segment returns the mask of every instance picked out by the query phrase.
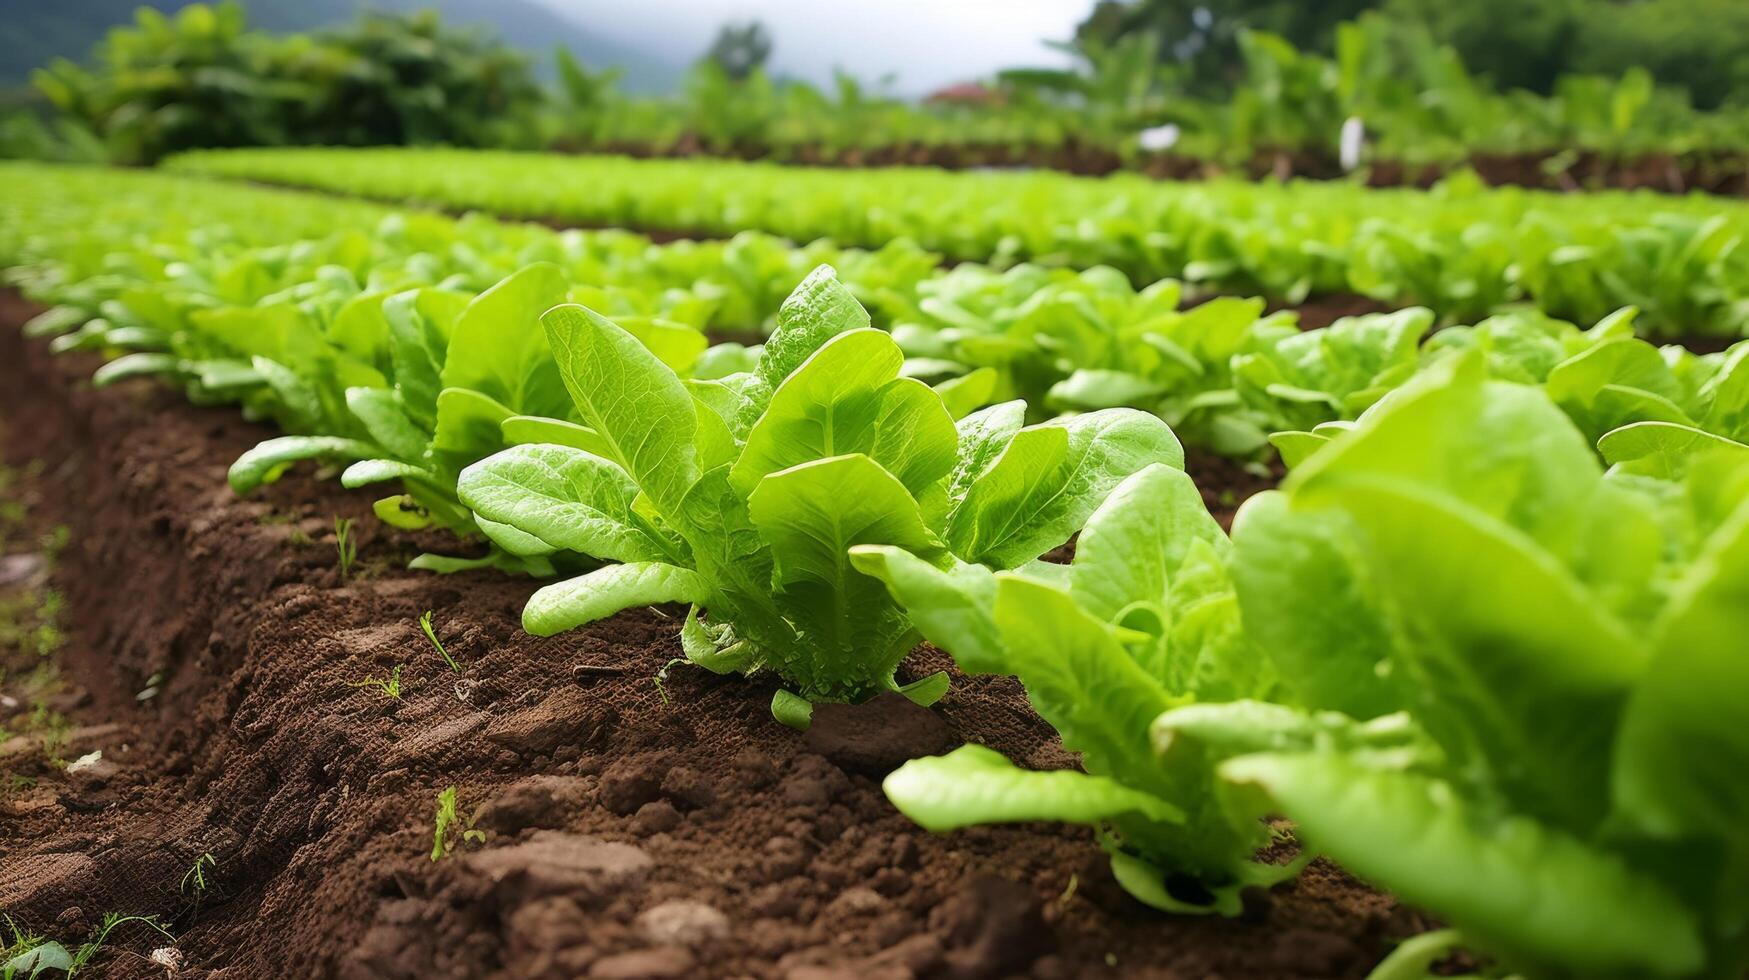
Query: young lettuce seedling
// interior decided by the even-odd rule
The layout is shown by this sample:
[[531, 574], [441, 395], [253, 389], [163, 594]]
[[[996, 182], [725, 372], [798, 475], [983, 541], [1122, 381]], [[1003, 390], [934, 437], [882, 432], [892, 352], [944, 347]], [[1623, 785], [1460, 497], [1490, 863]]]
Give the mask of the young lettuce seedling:
[[474, 828], [473, 816], [464, 819], [459, 812], [459, 790], [453, 784], [439, 793], [434, 818], [434, 833], [431, 860], [437, 861], [449, 856], [457, 845], [459, 836], [461, 843], [472, 844], [484, 843], [487, 837], [483, 831]]
[[595, 445], [532, 444], [508, 449], [463, 471], [458, 492], [478, 516], [544, 542], [615, 564], [536, 592], [523, 612], [526, 630], [552, 635], [633, 607], [670, 601], [692, 604], [680, 637], [689, 660], [718, 672], [774, 671], [788, 686], [773, 703], [785, 722], [805, 725], [810, 701], [858, 701], [890, 689], [930, 704], [946, 690], [945, 674], [900, 686], [894, 672], [918, 635], [879, 582], [850, 566], [849, 548], [872, 543], [899, 546], [940, 563], [969, 562], [1016, 568], [1069, 539], [1112, 487], [1133, 471], [1156, 461], [1182, 467], [1182, 448], [1163, 421], [1133, 410], [1106, 410], [1023, 428], [1024, 405], [1013, 401], [956, 421], [939, 392], [900, 374], [903, 354], [824, 265], [807, 278], [784, 305], [754, 370], [711, 381], [684, 381], [631, 333], [586, 308], [562, 305], [543, 317], [560, 374]]

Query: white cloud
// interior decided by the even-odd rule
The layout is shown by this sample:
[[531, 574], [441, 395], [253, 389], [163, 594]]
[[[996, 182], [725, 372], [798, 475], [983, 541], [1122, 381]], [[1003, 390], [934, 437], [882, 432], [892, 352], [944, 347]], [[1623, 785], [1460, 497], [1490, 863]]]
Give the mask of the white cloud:
[[661, 53], [671, 59], [689, 61], [704, 51], [722, 23], [759, 18], [774, 36], [774, 68], [818, 82], [828, 80], [835, 65], [870, 80], [890, 72], [897, 74], [896, 90], [908, 94], [922, 93], [952, 82], [987, 76], [1002, 66], [1060, 64], [1061, 56], [1041, 46], [1044, 39], [1066, 39], [1093, 4], [1087, 0], [740, 0], [539, 0], [596, 33]]

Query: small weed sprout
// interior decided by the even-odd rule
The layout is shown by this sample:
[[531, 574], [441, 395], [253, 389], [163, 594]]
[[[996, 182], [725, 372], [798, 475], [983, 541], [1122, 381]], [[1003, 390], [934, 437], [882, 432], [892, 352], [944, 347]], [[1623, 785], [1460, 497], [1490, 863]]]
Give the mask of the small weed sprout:
[[436, 635], [433, 626], [433, 614], [432, 610], [426, 610], [419, 619], [419, 626], [425, 635], [451, 670], [459, 674], [463, 670], [448, 652], [444, 645]]
[[62, 554], [70, 542], [71, 532], [67, 525], [57, 525], [41, 536], [39, 543], [46, 560], [53, 562]]
[[192, 866], [184, 875], [178, 889], [183, 895], [191, 900], [192, 915], [197, 917], [212, 884], [208, 876], [210, 871], [216, 868], [217, 860], [210, 851], [201, 854], [196, 858]]
[[669, 661], [651, 678], [662, 704], [666, 707], [671, 703], [665, 687], [670, 669], [677, 665], [689, 663], [685, 658], [674, 658]]
[[44, 703], [39, 702], [34, 705], [26, 730], [36, 733], [41, 752], [49, 764], [57, 768], [64, 768], [67, 762], [63, 755], [70, 741], [72, 727], [71, 722], [59, 713], [52, 710]]
[[354, 519], [337, 517], [335, 521], [335, 542], [339, 570], [342, 581], [350, 578], [357, 555], [357, 542], [355, 532], [355, 523]]
[[211, 852], [203, 852], [195, 861], [193, 865], [183, 877], [179, 889], [184, 894], [193, 895], [198, 901], [208, 890], [210, 883], [207, 877], [207, 872], [216, 867], [216, 859]]
[[361, 688], [369, 688], [377, 690], [385, 696], [393, 700], [401, 700], [403, 690], [401, 678], [402, 672], [402, 665], [397, 664], [393, 668], [388, 678], [367, 678], [361, 681], [347, 682], [348, 687]]
[[464, 823], [458, 811], [458, 788], [452, 785], [438, 794], [435, 818], [434, 841], [430, 859], [436, 861], [448, 856], [456, 846], [456, 842], [452, 837], [453, 832], [459, 829], [461, 842], [468, 844], [482, 844], [486, 838], [484, 832], [474, 828], [474, 818], [471, 814]]
[[72, 967], [66, 973], [70, 979], [91, 960], [101, 949], [114, 929], [129, 923], [140, 923], [155, 931], [171, 942], [175, 943], [175, 937], [159, 924], [155, 915], [122, 915], [118, 913], [107, 913], [89, 941], [81, 945], [72, 958]]
[[35, 788], [38, 784], [37, 778], [27, 775], [8, 771], [0, 781], [0, 799], [7, 799]]
[[0, 975], [9, 979], [14, 975], [13, 971], [27, 964], [14, 965], [27, 953], [45, 944], [46, 937], [29, 931], [22, 927], [9, 915], [4, 915], [3, 919], [10, 937], [5, 946], [0, 949]]

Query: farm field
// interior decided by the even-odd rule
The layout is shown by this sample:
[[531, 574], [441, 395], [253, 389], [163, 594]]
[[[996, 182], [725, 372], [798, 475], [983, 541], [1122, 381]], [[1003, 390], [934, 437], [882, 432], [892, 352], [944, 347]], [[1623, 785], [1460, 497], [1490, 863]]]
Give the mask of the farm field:
[[[284, 36], [248, 30], [239, 4], [140, 12], [81, 65], [56, 61], [34, 81], [52, 108], [1, 135], [0, 196], [0, 978], [683, 978], [986, 980], [1019, 977], [1721, 980], [1749, 975], [1749, 654], [1749, 213], [1741, 199], [1692, 191], [1680, 168], [1738, 160], [1738, 97], [1707, 92], [1667, 65], [1596, 75], [1550, 61], [1544, 92], [1497, 89], [1402, 3], [1316, 30], [1216, 4], [1174, 29], [1168, 3], [1098, 6], [1065, 45], [1066, 75], [1002, 66], [984, 103], [862, 95], [839, 68], [837, 98], [889, 128], [847, 141], [800, 81], [771, 80], [763, 26], [726, 24], [679, 94], [629, 97], [561, 46], [557, 84], [530, 76], [525, 56], [421, 13]], [[958, 148], [1025, 121], [1037, 153], [1097, 150], [1144, 171], [1137, 127], [1179, 126], [1200, 178], [851, 164], [952, 118], [969, 122]], [[1257, 160], [1317, 161], [1331, 125], [1374, 142], [1370, 164], [1435, 168], [1435, 186], [1392, 188], [1347, 166], [1321, 180], [1241, 179]], [[1661, 192], [1569, 186], [1578, 158], [1678, 168]], [[1553, 193], [1461, 169], [1487, 153], [1569, 156]]]

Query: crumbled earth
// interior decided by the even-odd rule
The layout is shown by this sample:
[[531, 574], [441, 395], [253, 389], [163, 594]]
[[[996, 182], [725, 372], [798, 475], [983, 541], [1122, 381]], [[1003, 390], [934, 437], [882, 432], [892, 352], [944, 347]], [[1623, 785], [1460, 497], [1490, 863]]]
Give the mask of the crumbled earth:
[[[1118, 889], [1087, 829], [1025, 824], [932, 836], [909, 823], [880, 795], [879, 776], [906, 757], [976, 740], [1036, 768], [1074, 765], [1011, 679], [958, 677], [938, 708], [824, 709], [806, 737], [771, 720], [771, 684], [675, 666], [660, 689], [653, 678], [679, 652], [680, 609], [641, 609], [553, 639], [524, 635], [518, 613], [535, 584], [487, 572], [444, 577], [403, 570], [419, 550], [464, 548], [447, 537], [391, 531], [368, 517], [371, 498], [305, 466], [250, 499], [235, 498], [223, 479], [229, 462], [270, 432], [145, 380], [92, 390], [88, 357], [52, 358], [15, 328], [33, 309], [0, 293], [0, 407], [9, 464], [32, 467], [39, 526], [69, 525], [67, 540], [46, 564], [27, 537], [7, 538], [0, 587], [46, 574], [64, 600], [56, 708], [66, 719], [68, 759], [101, 749], [102, 766], [39, 765], [34, 784], [0, 796], [0, 908], [37, 931], [73, 945], [111, 911], [157, 915], [190, 978], [658, 978], [1337, 977], [1362, 976], [1398, 939], [1425, 926], [1415, 914], [1320, 862], [1300, 882], [1254, 896], [1241, 918], [1172, 917], [1141, 907]], [[165, 977], [146, 957], [168, 940], [138, 926], [118, 928], [89, 976]], [[335, 518], [356, 518], [360, 563], [345, 577], [336, 566]], [[436, 797], [453, 785], [459, 801], [443, 857], [433, 860]], [[418, 629], [424, 611], [462, 670], [453, 673]], [[927, 648], [905, 666], [908, 679], [949, 665]], [[400, 698], [367, 684], [399, 668]]]

